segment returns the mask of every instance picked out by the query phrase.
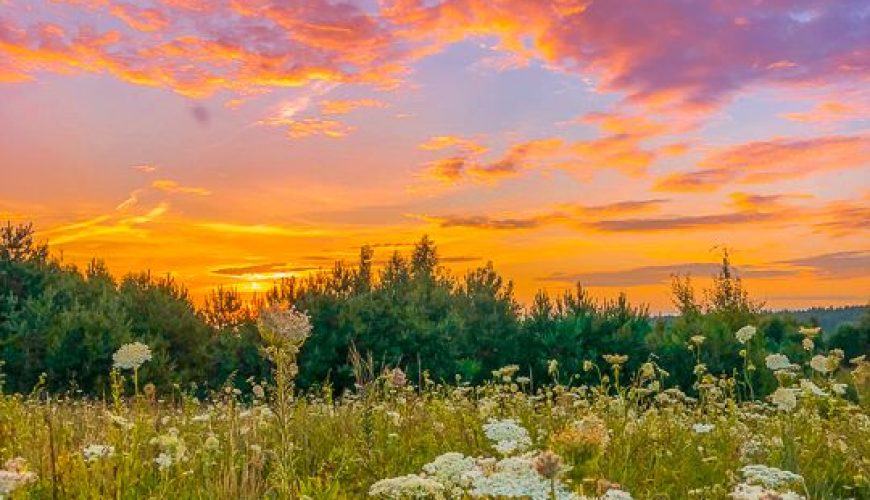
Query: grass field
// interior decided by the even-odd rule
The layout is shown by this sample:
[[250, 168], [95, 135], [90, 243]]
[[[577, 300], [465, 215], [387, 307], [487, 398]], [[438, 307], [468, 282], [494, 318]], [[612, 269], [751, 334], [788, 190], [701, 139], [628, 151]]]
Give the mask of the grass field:
[[[357, 390], [338, 396], [326, 389], [316, 394], [294, 395], [295, 354], [309, 330], [291, 317], [289, 323], [261, 324], [271, 345], [264, 353], [275, 364], [275, 383], [248, 380], [249, 391], [229, 388], [199, 400], [179, 388], [166, 392], [137, 379], [138, 369], [151, 355], [144, 344], [125, 345], [115, 356], [112, 393], [101, 400], [47, 396], [38, 389], [28, 396], [7, 395], [0, 397], [0, 458], [7, 462], [0, 476], [0, 493], [16, 498], [421, 498], [870, 498], [870, 423], [866, 401], [870, 362], [856, 358], [846, 370], [838, 352], [816, 355], [807, 366], [797, 366], [781, 355], [767, 355], [765, 368], [775, 371], [781, 386], [766, 400], [738, 401], [739, 377], [714, 377], [698, 364], [694, 398], [666, 386], [667, 373], [651, 360], [635, 374], [620, 373], [625, 356], [605, 356], [609, 370], [598, 374], [600, 383], [593, 387], [559, 383], [559, 366], [551, 362], [552, 381], [532, 382], [511, 365], [493, 373], [492, 382], [477, 387], [437, 384], [425, 379], [413, 385], [399, 368], [376, 374], [370, 359], [356, 355]], [[703, 338], [694, 338], [690, 350], [703, 349]]]

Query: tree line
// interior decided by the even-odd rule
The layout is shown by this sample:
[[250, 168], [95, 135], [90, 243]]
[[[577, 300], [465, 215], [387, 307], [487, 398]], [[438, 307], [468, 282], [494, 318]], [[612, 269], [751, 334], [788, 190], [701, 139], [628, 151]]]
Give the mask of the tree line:
[[[631, 304], [623, 293], [613, 300], [594, 301], [582, 286], [554, 297], [540, 291], [526, 308], [515, 298], [512, 283], [501, 276], [490, 262], [457, 278], [440, 265], [435, 243], [425, 235], [407, 256], [395, 252], [383, 266], [375, 269], [372, 247], [362, 247], [357, 263], [336, 262], [331, 269], [304, 277], [279, 280], [265, 293], [246, 301], [235, 289], [217, 288], [197, 307], [186, 288], [171, 277], [132, 272], [116, 280], [101, 261], [95, 259], [82, 269], [52, 256], [47, 245], [35, 240], [32, 225], [5, 225], [0, 232], [0, 390], [27, 393], [36, 387], [100, 396], [108, 391], [112, 354], [121, 344], [138, 340], [150, 346], [154, 355], [139, 375], [162, 391], [187, 390], [202, 392], [230, 383], [269, 379], [271, 370], [261, 355], [262, 341], [256, 325], [257, 310], [270, 305], [292, 306], [309, 314], [314, 330], [300, 353], [297, 384], [304, 389], [328, 384], [338, 391], [354, 386], [351, 352], [366, 354], [380, 368], [401, 367], [414, 382], [479, 383], [491, 377], [492, 371], [509, 364], [518, 364], [520, 373], [538, 384], [559, 377], [561, 383], [590, 383], [596, 375], [586, 361], [605, 367], [602, 354], [628, 354], [627, 374], [651, 359], [669, 372], [672, 384], [690, 390], [697, 358], [686, 349], [692, 336], [705, 337], [699, 356], [710, 372], [731, 374], [744, 364], [733, 332], [750, 323], [758, 328], [757, 342], [770, 352], [781, 352], [798, 362], [812, 356], [801, 345], [800, 326], [811, 326], [786, 313], [769, 313], [749, 296], [725, 253], [711, 287], [698, 293], [689, 276], [674, 276], [671, 295], [680, 314], [673, 320], [652, 316], [646, 306]], [[870, 316], [866, 308], [859, 322], [845, 323], [820, 339], [817, 348], [841, 348], [847, 359], [870, 352]], [[773, 379], [757, 370], [757, 386], [773, 386]]]

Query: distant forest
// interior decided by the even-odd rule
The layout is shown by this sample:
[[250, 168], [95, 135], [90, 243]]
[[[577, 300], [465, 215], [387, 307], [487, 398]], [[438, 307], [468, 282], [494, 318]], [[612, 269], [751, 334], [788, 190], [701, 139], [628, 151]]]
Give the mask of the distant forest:
[[[595, 375], [588, 362], [604, 368], [603, 354], [628, 354], [627, 374], [651, 359], [670, 373], [669, 382], [691, 392], [695, 362], [703, 362], [711, 373], [729, 374], [744, 364], [739, 351], [749, 349], [752, 364], [763, 366], [764, 352], [782, 352], [795, 362], [805, 362], [815, 352], [837, 347], [845, 352], [844, 360], [870, 353], [870, 314], [867, 307], [857, 307], [769, 313], [749, 296], [725, 253], [710, 288], [697, 291], [689, 276], [673, 276], [672, 300], [679, 313], [676, 317], [653, 317], [646, 306], [631, 304], [624, 294], [613, 300], [593, 300], [582, 286], [554, 297], [540, 291], [528, 307], [518, 303], [511, 284], [489, 263], [457, 277], [441, 267], [435, 242], [424, 236], [407, 256], [396, 251], [382, 268], [373, 268], [373, 248], [362, 247], [356, 263], [336, 262], [331, 270], [276, 282], [269, 292], [247, 302], [235, 289], [217, 288], [197, 307], [184, 286], [170, 277], [156, 277], [146, 272], [114, 277], [97, 258], [82, 269], [51, 256], [47, 245], [35, 241], [33, 226], [6, 224], [0, 231], [0, 390], [25, 393], [41, 387], [54, 392], [77, 391], [101, 397], [108, 389], [112, 353], [122, 344], [136, 340], [150, 345], [155, 359], [143, 367], [140, 378], [155, 383], [160, 392], [183, 390], [201, 393], [228, 383], [243, 387], [246, 380], [268, 380], [271, 369], [260, 354], [262, 343], [256, 324], [257, 310], [270, 304], [296, 308], [310, 315], [314, 330], [300, 354], [298, 384], [303, 390], [329, 386], [337, 392], [352, 386], [354, 379], [349, 355], [354, 351], [370, 357], [377, 368], [400, 367], [417, 383], [482, 383], [499, 367], [516, 363], [533, 384], [552, 380], [551, 360], [557, 361], [559, 382], [574, 384], [592, 383]], [[825, 330], [812, 351], [804, 349], [799, 327], [819, 325]], [[733, 334], [744, 325], [755, 325], [759, 332], [747, 346], [738, 343]], [[754, 371], [756, 387], [771, 389], [776, 384], [768, 370]], [[691, 338], [705, 337], [696, 357], [686, 349]]]

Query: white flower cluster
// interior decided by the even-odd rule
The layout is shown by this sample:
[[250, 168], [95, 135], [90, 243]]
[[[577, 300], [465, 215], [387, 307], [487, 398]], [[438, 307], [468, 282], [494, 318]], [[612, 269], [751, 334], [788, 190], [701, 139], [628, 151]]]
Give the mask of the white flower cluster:
[[293, 308], [287, 310], [276, 307], [261, 310], [258, 319], [258, 329], [266, 342], [276, 347], [297, 350], [311, 334], [312, 326], [308, 315]]
[[94, 462], [104, 458], [108, 458], [113, 456], [115, 451], [114, 447], [109, 445], [96, 444], [92, 444], [83, 448], [82, 453], [84, 459], [88, 462]]
[[409, 475], [386, 479], [381, 480], [372, 485], [369, 491], [370, 496], [394, 500], [401, 500], [410, 498], [415, 499], [444, 499], [444, 488], [439, 482], [419, 475], [409, 474]]
[[793, 364], [786, 355], [778, 353], [774, 353], [769, 355], [765, 357], [765, 361], [767, 368], [773, 371], [786, 370], [790, 370], [798, 367], [794, 364]]
[[38, 479], [35, 473], [28, 471], [26, 461], [22, 458], [14, 458], [6, 461], [3, 469], [0, 469], [0, 498], [10, 494], [15, 490], [24, 487]]
[[159, 448], [160, 452], [154, 460], [160, 470], [164, 470], [170, 467], [174, 464], [185, 460], [187, 449], [185, 444], [178, 436], [178, 430], [175, 428], [169, 428], [167, 433], [151, 439], [150, 444], [155, 445]]
[[711, 432], [715, 428], [714, 424], [701, 423], [697, 423], [692, 426], [693, 431], [698, 434], [703, 434]]
[[778, 387], [770, 396], [772, 403], [780, 410], [786, 412], [791, 412], [797, 407], [796, 389], [782, 387]]
[[423, 466], [423, 470], [429, 477], [433, 478], [443, 485], [454, 497], [461, 497], [463, 490], [470, 485], [470, 473], [477, 468], [477, 461], [472, 457], [467, 457], [461, 453], [455, 452], [448, 452], [437, 457], [431, 462]]
[[126, 369], [133, 370], [137, 369], [147, 361], [152, 360], [152, 354], [148, 346], [139, 342], [128, 343], [123, 345], [113, 354], [114, 367], [120, 369]]
[[[534, 500], [550, 500], [554, 491], [556, 498], [562, 500], [588, 500], [570, 491], [556, 476], [563, 468], [554, 469], [552, 475], [541, 467], [541, 461], [557, 465], [561, 464], [561, 459], [550, 451], [532, 451], [521, 455], [504, 457], [500, 459], [489, 457], [470, 457], [454, 452], [444, 453], [422, 467], [423, 473], [381, 480], [372, 485], [369, 491], [370, 496], [390, 499], [421, 498], [520, 498]], [[491, 420], [484, 426], [485, 434], [497, 444], [512, 443], [501, 447], [505, 449], [527, 448], [532, 445], [528, 432], [513, 419]], [[631, 500], [632, 496], [622, 490], [612, 489], [599, 498], [610, 500]]]
[[829, 393], [826, 392], [813, 382], [805, 379], [800, 379], [800, 385], [801, 389], [810, 394], [821, 397], [829, 397]]
[[806, 498], [791, 491], [779, 492], [766, 489], [762, 486], [743, 483], [739, 483], [730, 494], [729, 496], [736, 500], [769, 500], [773, 499], [782, 500], [802, 500]]
[[835, 367], [835, 360], [833, 360], [827, 356], [819, 355], [815, 355], [810, 361], [810, 366], [816, 371], [820, 373], [825, 374], [831, 372]]
[[[473, 472], [471, 489], [469, 493], [472, 497], [493, 498], [527, 498], [533, 500], [547, 500], [551, 498], [551, 482], [539, 474], [533, 467], [534, 453], [504, 458], [493, 465], [490, 470], [479, 469]], [[556, 499], [578, 499], [577, 495], [570, 492], [561, 482], [555, 482]]]
[[502, 455], [509, 455], [515, 452], [521, 452], [529, 448], [532, 444], [528, 432], [515, 419], [504, 419], [500, 420], [490, 419], [488, 423], [483, 425], [484, 433], [494, 444], [495, 449]]
[[777, 489], [788, 484], [802, 482], [804, 477], [793, 472], [763, 465], [754, 464], [745, 466], [740, 469], [748, 484], [758, 484], [770, 489]]
[[754, 337], [757, 331], [755, 327], [750, 325], [748, 325], [739, 329], [735, 334], [736, 339], [742, 344], [745, 344]]

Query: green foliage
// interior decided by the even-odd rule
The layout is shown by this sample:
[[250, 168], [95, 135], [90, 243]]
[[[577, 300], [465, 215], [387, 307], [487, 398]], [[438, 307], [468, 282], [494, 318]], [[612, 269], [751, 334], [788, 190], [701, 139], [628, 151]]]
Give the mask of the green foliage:
[[[582, 286], [553, 298], [540, 292], [526, 310], [517, 302], [511, 282], [504, 279], [490, 262], [456, 277], [441, 266], [436, 244], [424, 236], [407, 256], [396, 252], [377, 270], [372, 247], [363, 247], [355, 264], [337, 262], [331, 270], [277, 282], [269, 292], [247, 302], [235, 289], [216, 288], [197, 309], [185, 288], [170, 277], [155, 278], [148, 273], [126, 275], [116, 282], [101, 261], [92, 261], [83, 271], [50, 257], [46, 246], [35, 241], [31, 225], [0, 227], [0, 352], [5, 363], [5, 390], [27, 394], [46, 373], [48, 389], [56, 393], [77, 388], [95, 396], [108, 392], [107, 371], [111, 353], [125, 342], [140, 341], [150, 346], [155, 357], [140, 374], [164, 393], [195, 383], [200, 392], [222, 386], [228, 379], [238, 386], [249, 380], [270, 380], [270, 367], [260, 356], [263, 343], [256, 326], [256, 311], [268, 305], [295, 306], [309, 315], [314, 328], [300, 355], [297, 384], [304, 389], [328, 385], [337, 393], [354, 386], [354, 378], [349, 356], [352, 349], [371, 357], [377, 370], [401, 366], [412, 381], [421, 381], [482, 383], [499, 367], [514, 363], [535, 384], [550, 381], [549, 360], [557, 361], [560, 381], [577, 385], [591, 382], [598, 370], [583, 370], [587, 361], [600, 371], [606, 368], [602, 355], [616, 353], [628, 355], [627, 371], [633, 371], [650, 358], [670, 372], [670, 382], [690, 391], [693, 385], [695, 360], [685, 348], [692, 336], [705, 336], [700, 362], [713, 374], [733, 374], [745, 365], [733, 332], [750, 323], [760, 330], [750, 350], [751, 364], [762, 366], [761, 350], [781, 352], [801, 362], [812, 355], [801, 346], [800, 323], [789, 314], [767, 314], [748, 295], [724, 251], [721, 268], [709, 289], [696, 292], [689, 277], [674, 277], [672, 292], [679, 317], [651, 319], [647, 308], [631, 305], [624, 294], [613, 300], [594, 301]], [[869, 319], [867, 313], [860, 322], [846, 325], [817, 339], [817, 350], [825, 347], [825, 340], [846, 352], [846, 359], [868, 352]], [[753, 373], [750, 378], [763, 392], [776, 386], [772, 376]]]

